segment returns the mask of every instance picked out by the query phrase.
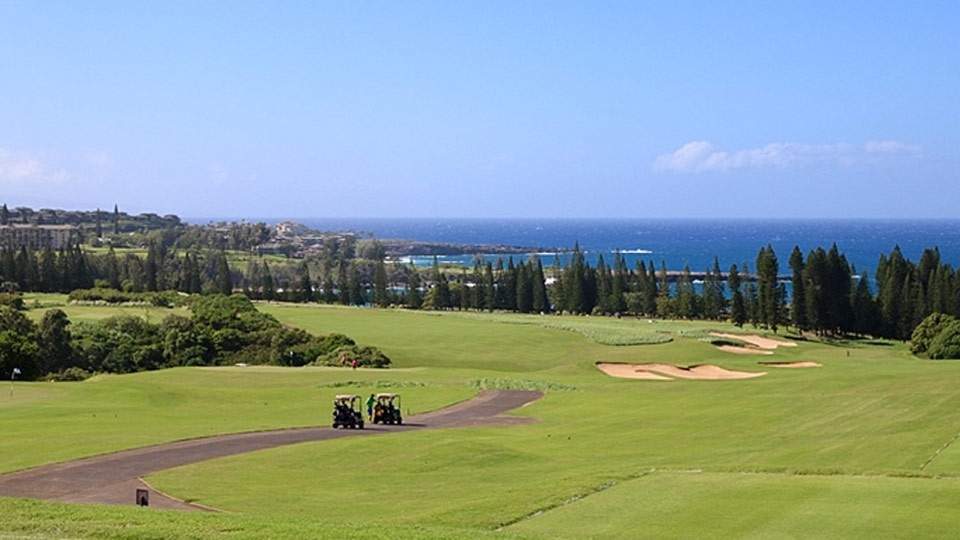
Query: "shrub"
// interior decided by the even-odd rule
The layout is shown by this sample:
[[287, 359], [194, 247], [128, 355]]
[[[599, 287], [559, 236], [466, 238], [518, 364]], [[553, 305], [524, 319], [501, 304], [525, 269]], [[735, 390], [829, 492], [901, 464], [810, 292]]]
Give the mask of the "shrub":
[[960, 320], [954, 320], [945, 326], [937, 336], [931, 341], [928, 351], [930, 359], [960, 359]]
[[344, 345], [329, 353], [320, 356], [314, 361], [314, 365], [335, 366], [341, 366], [341, 358], [345, 359], [348, 365], [355, 359], [360, 367], [386, 368], [392, 361], [377, 348], [368, 346], [362, 347], [354, 345]]
[[8, 293], [0, 293], [0, 305], [8, 306], [16, 310], [24, 310], [25, 308], [23, 299], [20, 294]]
[[910, 349], [913, 354], [918, 355], [928, 352], [933, 342], [949, 325], [958, 319], [950, 315], [941, 313], [933, 313], [925, 318], [914, 330], [911, 337]]
[[79, 367], [71, 367], [56, 373], [51, 373], [45, 376], [44, 380], [48, 381], [71, 382], [82, 381], [90, 378], [93, 374]]

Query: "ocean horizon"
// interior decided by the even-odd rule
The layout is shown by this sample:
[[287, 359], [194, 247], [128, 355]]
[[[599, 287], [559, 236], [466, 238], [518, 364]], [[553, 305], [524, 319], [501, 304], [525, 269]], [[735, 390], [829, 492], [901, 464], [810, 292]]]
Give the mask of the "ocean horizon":
[[[545, 266], [554, 263], [554, 257], [563, 266], [574, 246], [578, 245], [593, 266], [602, 255], [607, 265], [612, 263], [614, 253], [619, 251], [631, 268], [640, 260], [659, 268], [663, 263], [670, 270], [681, 270], [687, 265], [694, 273], [712, 268], [715, 256], [724, 272], [734, 263], [742, 270], [744, 262], [752, 271], [758, 251], [769, 245], [777, 255], [781, 273], [789, 273], [788, 261], [794, 246], [798, 246], [806, 259], [810, 251], [821, 247], [829, 250], [834, 243], [856, 270], [873, 272], [882, 254], [888, 254], [898, 245], [906, 258], [917, 262], [925, 249], [938, 248], [943, 262], [960, 267], [960, 219], [739, 219], [519, 218], [509, 219], [473, 218], [185, 218], [185, 222], [199, 224], [223, 221], [264, 222], [270, 224], [293, 221], [322, 232], [351, 231], [375, 238], [476, 245], [491, 244], [529, 248], [527, 255], [538, 254]], [[472, 256], [447, 256], [440, 261], [471, 264]], [[428, 264], [432, 257], [414, 259], [415, 264]], [[517, 254], [515, 261], [526, 256]]]

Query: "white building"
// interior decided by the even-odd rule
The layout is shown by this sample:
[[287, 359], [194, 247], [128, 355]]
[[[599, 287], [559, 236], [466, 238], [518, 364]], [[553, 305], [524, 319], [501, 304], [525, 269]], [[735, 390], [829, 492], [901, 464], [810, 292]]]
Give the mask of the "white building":
[[54, 250], [59, 250], [70, 246], [78, 230], [75, 226], [67, 225], [8, 224], [10, 225], [0, 225], [0, 248], [10, 248], [17, 251], [24, 246], [38, 251], [48, 246]]

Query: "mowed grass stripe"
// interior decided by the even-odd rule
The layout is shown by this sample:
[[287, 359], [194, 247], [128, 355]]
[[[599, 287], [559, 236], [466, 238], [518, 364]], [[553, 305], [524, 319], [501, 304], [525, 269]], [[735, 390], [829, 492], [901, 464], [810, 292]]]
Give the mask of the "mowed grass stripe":
[[636, 479], [623, 482], [512, 525], [506, 530], [560, 538], [574, 538], [573, 530], [597, 538], [905, 538], [941, 538], [954, 535], [956, 523], [955, 508], [950, 502], [960, 495], [960, 481], [926, 479], [850, 476], [810, 476], [669, 471], [656, 471]]

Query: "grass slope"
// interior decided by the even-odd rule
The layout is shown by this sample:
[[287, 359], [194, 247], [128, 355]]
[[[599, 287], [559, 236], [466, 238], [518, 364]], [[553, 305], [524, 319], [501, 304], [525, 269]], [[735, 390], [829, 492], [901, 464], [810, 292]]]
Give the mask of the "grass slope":
[[[341, 537], [382, 535], [394, 538], [486, 537], [578, 538], [589, 537], [941, 537], [960, 526], [952, 507], [960, 494], [960, 449], [954, 443], [960, 430], [960, 364], [915, 360], [900, 343], [802, 342], [768, 356], [733, 355], [702, 341], [708, 330], [737, 331], [725, 325], [579, 318], [470, 316], [378, 310], [271, 305], [262, 307], [283, 321], [320, 333], [339, 332], [383, 348], [399, 368], [382, 371], [323, 369], [186, 369], [95, 380], [75, 385], [17, 385], [14, 400], [0, 400], [0, 430], [21, 439], [62, 440], [69, 449], [33, 451], [35, 444], [0, 439], [0, 471], [116, 448], [211, 433], [326, 423], [329, 393], [395, 386], [417, 413], [471, 396], [469, 382], [481, 379], [546, 388], [547, 397], [515, 413], [535, 417], [540, 422], [510, 427], [426, 431], [289, 446], [192, 465], [154, 475], [148, 480], [161, 489], [235, 514], [142, 522], [135, 510], [0, 500], [1, 532], [38, 531], [40, 537], [55, 536], [20, 509], [27, 505], [56, 517], [79, 511], [89, 523], [131, 523], [132, 537], [209, 536], [290, 536]], [[596, 361], [717, 364], [730, 369], [768, 372], [764, 377], [733, 381], [641, 381], [609, 378], [592, 366]], [[638, 346], [613, 346], [600, 344], [647, 338], [651, 325], [670, 342]], [[814, 361], [821, 368], [781, 369], [759, 365], [760, 361]], [[91, 417], [93, 411], [116, 409], [151, 424], [125, 417]], [[99, 537], [99, 528], [60, 534]]]

